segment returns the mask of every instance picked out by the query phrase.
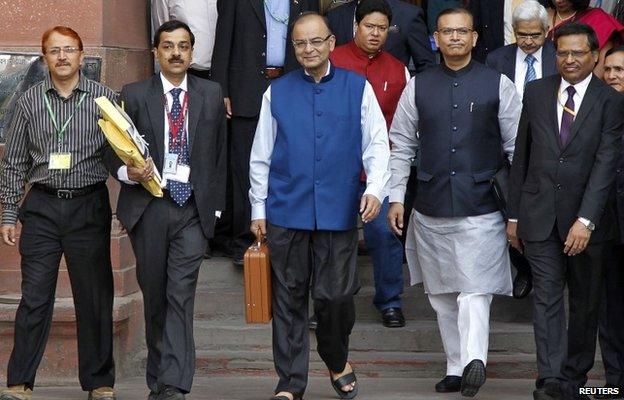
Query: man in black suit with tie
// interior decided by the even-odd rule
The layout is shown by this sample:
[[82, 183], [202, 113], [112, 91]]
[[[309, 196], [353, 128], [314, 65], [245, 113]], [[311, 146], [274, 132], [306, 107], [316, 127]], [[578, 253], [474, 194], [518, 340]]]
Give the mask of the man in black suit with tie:
[[[137, 262], [137, 278], [143, 294], [147, 348], [147, 384], [150, 390], [149, 400], [181, 400], [191, 389], [195, 365], [195, 354], [193, 334], [193, 317], [195, 292], [199, 270], [208, 238], [212, 237], [216, 213], [225, 208], [226, 146], [226, 121], [222, 94], [218, 84], [186, 74], [192, 58], [194, 37], [187, 25], [174, 19], [159, 26], [154, 37], [154, 53], [161, 67], [161, 73], [143, 81], [124, 86], [121, 95], [126, 111], [148, 144], [153, 160], [143, 168], [122, 164], [109, 147], [106, 154], [107, 168], [122, 182], [117, 208], [117, 216], [129, 234]], [[155, 197], [137, 183], [151, 180], [155, 168], [166, 181], [163, 198]]]
[[[527, 0], [516, 7], [513, 13], [512, 22], [517, 43], [499, 48], [488, 54], [485, 64], [505, 75], [514, 82], [518, 93], [522, 97], [527, 83], [531, 81], [552, 75], [557, 74], [554, 45], [550, 41], [546, 41], [546, 36], [548, 29], [548, 15], [546, 9], [536, 1]], [[530, 293], [532, 286], [530, 267], [527, 260], [514, 248], [510, 246], [510, 258], [517, 271], [513, 284], [513, 297], [518, 298], [524, 298]]]
[[221, 85], [228, 116], [231, 120], [230, 147], [230, 161], [233, 204], [228, 204], [232, 213], [232, 248], [234, 264], [242, 267], [244, 253], [255, 238], [248, 229], [251, 213], [248, 192], [250, 188], [249, 177], [249, 159], [260, 110], [262, 96], [272, 80], [298, 67], [291, 42], [292, 30], [289, 23], [304, 11], [318, 11], [319, 0], [218, 0], [217, 5], [218, 17], [212, 63], [212, 79]]
[[[392, 13], [392, 19], [388, 33], [388, 37], [384, 49], [407, 66], [412, 60], [418, 73], [427, 67], [435, 64], [435, 56], [431, 48], [423, 11], [420, 6], [410, 4], [400, 0], [388, 0]], [[327, 12], [330, 27], [336, 38], [336, 46], [340, 46], [353, 40], [354, 34], [355, 10], [359, 1], [355, 0]]]
[[[538, 377], [533, 395], [535, 400], [564, 399], [590, 399], [577, 391], [587, 382], [587, 372], [593, 367], [602, 285], [602, 273], [616, 237], [613, 184], [623, 128], [624, 101], [617, 92], [593, 75], [592, 71], [598, 59], [598, 40], [593, 30], [588, 25], [572, 23], [558, 30], [555, 35], [558, 74], [530, 83], [526, 88], [511, 174], [508, 208], [509, 218], [507, 233], [511, 245], [523, 251], [531, 266], [534, 282], [534, 327], [537, 352]], [[567, 283], [569, 291], [569, 323], [566, 331], [564, 290]]]

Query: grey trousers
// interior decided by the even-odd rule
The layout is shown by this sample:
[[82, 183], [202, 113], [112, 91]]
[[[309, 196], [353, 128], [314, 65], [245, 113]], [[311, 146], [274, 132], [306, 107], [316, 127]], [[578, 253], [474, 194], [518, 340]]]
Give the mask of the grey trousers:
[[302, 397], [307, 385], [309, 356], [308, 299], [310, 289], [318, 322], [316, 332], [318, 354], [332, 372], [343, 372], [347, 362], [349, 337], [355, 321], [355, 308], [353, 297], [360, 287], [357, 275], [357, 230], [341, 231], [310, 231], [289, 229], [267, 224], [267, 237], [272, 267], [273, 289], [272, 305], [273, 309], [273, 349], [274, 363], [279, 379], [275, 392], [286, 391]]

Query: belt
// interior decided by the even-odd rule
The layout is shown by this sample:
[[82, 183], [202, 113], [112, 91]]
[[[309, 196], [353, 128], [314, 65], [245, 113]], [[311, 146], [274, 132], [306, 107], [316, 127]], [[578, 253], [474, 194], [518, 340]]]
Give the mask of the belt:
[[284, 73], [284, 68], [282, 67], [267, 67], [265, 70], [265, 74], [266, 78], [271, 79], [275, 79], [281, 77]]
[[90, 194], [106, 187], [105, 182], [100, 182], [95, 184], [76, 189], [63, 189], [53, 188], [46, 186], [42, 184], [35, 183], [32, 187], [49, 194], [53, 195], [60, 199], [65, 199], [65, 200]]

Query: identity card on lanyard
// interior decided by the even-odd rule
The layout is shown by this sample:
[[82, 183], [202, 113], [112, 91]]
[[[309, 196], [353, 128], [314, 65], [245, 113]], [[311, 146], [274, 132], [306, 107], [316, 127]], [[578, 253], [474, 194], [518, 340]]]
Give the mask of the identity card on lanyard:
[[83, 93], [77, 104], [72, 112], [65, 122], [61, 125], [58, 123], [56, 114], [50, 104], [47, 93], [44, 92], [44, 101], [48, 112], [56, 131], [57, 141], [57, 151], [50, 154], [48, 169], [53, 170], [70, 170], [72, 157], [71, 152], [62, 152], [62, 144], [63, 138], [72, 119], [75, 113], [81, 105], [86, 97], [88, 93]]
[[184, 96], [182, 111], [175, 120], [170, 112], [166, 96], [165, 99], [165, 107], [172, 139], [169, 151], [165, 156], [163, 171], [163, 178], [184, 183], [188, 183], [190, 175], [190, 166], [184, 163], [181, 159], [181, 154], [173, 153], [171, 147], [178, 147], [182, 153], [185, 148], [186, 139], [185, 124], [188, 108], [188, 94]]

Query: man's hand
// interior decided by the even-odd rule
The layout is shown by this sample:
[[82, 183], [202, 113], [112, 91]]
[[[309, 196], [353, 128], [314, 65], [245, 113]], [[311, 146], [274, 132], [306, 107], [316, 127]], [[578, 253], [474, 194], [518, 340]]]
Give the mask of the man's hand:
[[507, 240], [510, 245], [521, 253], [523, 253], [523, 245], [522, 241], [518, 238], [517, 233], [517, 222], [508, 222], [506, 231], [507, 235]]
[[147, 182], [153, 178], [154, 174], [154, 165], [152, 159], [148, 158], [145, 167], [136, 167], [132, 164], [127, 164], [127, 171], [129, 179], [135, 182]]
[[387, 216], [387, 220], [390, 227], [393, 232], [398, 235], [402, 236], [403, 229], [404, 223], [403, 225], [404, 208], [403, 204], [398, 202], [394, 202], [390, 204], [390, 208]]
[[229, 120], [232, 116], [232, 112], [230, 99], [227, 97], [225, 98], [224, 99], [224, 103], [226, 110], [226, 116]]
[[2, 225], [0, 228], [2, 235], [3, 242], [7, 245], [14, 246], [16, 242], [15, 237], [15, 225]]
[[572, 226], [568, 234], [565, 242], [564, 253], [569, 256], [573, 256], [578, 254], [585, 250], [589, 241], [592, 231], [586, 228], [584, 224], [577, 220], [576, 220]]
[[255, 235], [257, 239], [260, 239], [261, 237], [266, 235], [266, 219], [260, 219], [256, 220], [252, 220], [250, 228], [251, 232]]
[[363, 223], [367, 223], [371, 221], [377, 217], [380, 211], [381, 207], [381, 203], [374, 195], [366, 194], [361, 198], [359, 213], [360, 212]]

